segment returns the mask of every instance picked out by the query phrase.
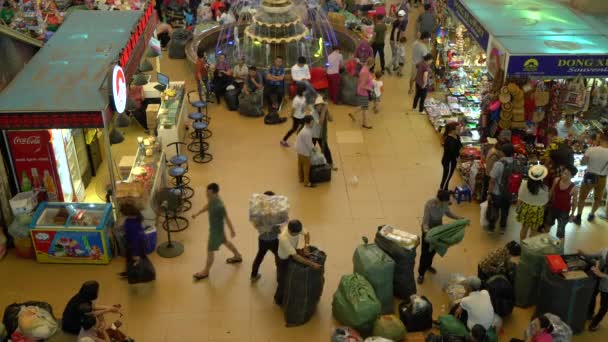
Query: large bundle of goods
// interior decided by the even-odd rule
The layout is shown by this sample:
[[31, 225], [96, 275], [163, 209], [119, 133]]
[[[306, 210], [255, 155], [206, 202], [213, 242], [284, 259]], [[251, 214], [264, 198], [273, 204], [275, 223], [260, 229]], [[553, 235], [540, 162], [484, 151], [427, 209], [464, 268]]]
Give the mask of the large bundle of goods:
[[399, 306], [400, 319], [405, 325], [408, 332], [419, 332], [428, 330], [432, 328], [432, 321], [433, 307], [430, 301], [426, 297], [422, 296], [413, 295], [409, 303], [402, 302]]
[[374, 324], [373, 333], [374, 336], [380, 337], [388, 339], [392, 341], [401, 341], [406, 333], [406, 330], [402, 322], [394, 315], [383, 315], [378, 318]]
[[393, 260], [375, 244], [368, 244], [367, 238], [363, 238], [364, 244], [357, 247], [353, 256], [354, 272], [364, 276], [370, 283], [373, 287], [377, 297], [380, 301], [382, 305], [382, 313], [389, 313], [394, 312], [393, 279], [395, 264]]
[[515, 282], [515, 292], [516, 306], [525, 307], [536, 304], [536, 300], [538, 296], [538, 284], [541, 272], [545, 266], [545, 255], [554, 254], [563, 254], [563, 245], [556, 239], [547, 234], [542, 234], [524, 240], [521, 245], [522, 249], [522, 253], [520, 261], [517, 267]]
[[581, 271], [579, 272], [580, 276], [575, 279], [566, 279], [560, 274], [553, 274], [547, 266], [542, 273], [539, 283], [539, 293], [536, 310], [536, 314], [552, 313], [560, 317], [564, 322], [570, 326], [574, 333], [579, 333], [583, 331], [587, 319], [589, 304], [592, 300], [596, 300], [592, 296], [594, 288], [598, 282], [594, 276], [590, 276]]
[[[284, 315], [287, 326], [295, 326], [304, 324], [311, 318], [315, 311], [321, 296], [324, 284], [324, 279], [323, 268], [319, 269], [314, 269], [307, 265], [302, 264], [292, 260], [289, 264], [286, 279], [284, 298], [283, 303]], [[311, 246], [309, 258], [314, 262], [322, 266], [325, 265], [326, 255], [323, 251]]]
[[389, 225], [380, 226], [376, 235], [375, 240], [376, 245], [392, 258], [395, 263], [393, 285], [394, 296], [401, 299], [407, 299], [412, 295], [416, 293], [416, 287], [414, 271], [416, 252], [416, 248], [419, 243], [419, 237], [415, 235], [395, 228]]
[[362, 342], [363, 340], [360, 335], [357, 331], [349, 327], [339, 327], [334, 330], [332, 337], [331, 342]]
[[176, 59], [185, 59], [186, 57], [185, 47], [189, 40], [192, 39], [192, 32], [185, 29], [177, 29], [173, 31], [169, 44], [168, 49], [168, 54], [169, 58]]
[[58, 329], [58, 325], [54, 316], [52, 308], [48, 303], [31, 301], [19, 304], [15, 303], [10, 305], [5, 309], [3, 317], [3, 322], [8, 336], [13, 336], [14, 333], [24, 338], [32, 340], [42, 340], [47, 339], [54, 335]]
[[354, 328], [358, 331], [364, 334], [368, 334], [372, 331], [374, 322], [380, 314], [381, 310], [381, 305], [377, 297], [371, 284], [362, 275], [356, 274], [342, 276], [339, 286], [333, 297], [332, 306], [332, 313], [335, 319], [341, 323]]
[[340, 98], [342, 103], [354, 106], [357, 106], [359, 103], [357, 96], [357, 88], [358, 80], [357, 76], [353, 76], [346, 73], [341, 74], [340, 89]]
[[288, 198], [284, 196], [270, 196], [262, 194], [253, 194], [250, 199], [249, 214], [249, 220], [255, 227], [265, 229], [271, 229], [275, 226], [287, 222], [289, 218], [289, 210], [290, 208]]
[[263, 107], [263, 96], [262, 91], [257, 91], [247, 95], [243, 92], [239, 95], [238, 102], [238, 108], [239, 114], [249, 117], [260, 117], [264, 116]]

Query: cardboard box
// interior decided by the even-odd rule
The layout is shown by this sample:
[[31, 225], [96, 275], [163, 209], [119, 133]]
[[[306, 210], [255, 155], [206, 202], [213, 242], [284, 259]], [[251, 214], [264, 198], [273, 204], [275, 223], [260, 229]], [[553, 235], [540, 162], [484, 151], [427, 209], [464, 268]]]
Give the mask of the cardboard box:
[[17, 215], [31, 213], [35, 209], [38, 204], [38, 193], [33, 191], [29, 191], [27, 192], [23, 192], [19, 193], [9, 200], [11, 208], [13, 215]]

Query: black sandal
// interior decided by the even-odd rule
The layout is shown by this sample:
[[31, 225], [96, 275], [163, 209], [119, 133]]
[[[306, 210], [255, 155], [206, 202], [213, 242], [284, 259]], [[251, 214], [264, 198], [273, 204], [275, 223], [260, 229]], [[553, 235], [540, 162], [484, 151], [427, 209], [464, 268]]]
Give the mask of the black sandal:
[[196, 274], [194, 274], [193, 277], [196, 280], [194, 281], [198, 281], [208, 278], [209, 276], [208, 274], [203, 276]]
[[227, 259], [226, 258], [226, 263], [231, 264], [241, 263], [243, 261], [242, 257], [232, 257]]

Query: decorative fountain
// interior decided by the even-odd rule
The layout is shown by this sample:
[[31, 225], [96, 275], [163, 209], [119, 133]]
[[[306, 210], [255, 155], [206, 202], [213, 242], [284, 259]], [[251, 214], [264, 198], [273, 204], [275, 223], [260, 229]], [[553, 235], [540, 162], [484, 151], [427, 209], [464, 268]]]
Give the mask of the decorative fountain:
[[344, 27], [333, 27], [315, 0], [263, 0], [259, 2], [247, 0], [239, 0], [231, 9], [232, 13], [237, 19], [235, 23], [228, 25], [220, 25], [196, 35], [187, 50], [188, 57], [193, 63], [199, 54], [206, 53], [212, 63], [216, 54], [224, 54], [232, 65], [242, 56], [248, 65], [255, 65], [260, 68], [265, 68], [271, 65], [276, 56], [283, 56], [287, 69], [295, 64], [298, 57], [305, 56], [311, 65], [324, 66], [332, 46], [339, 44], [346, 57], [355, 50], [358, 38]]

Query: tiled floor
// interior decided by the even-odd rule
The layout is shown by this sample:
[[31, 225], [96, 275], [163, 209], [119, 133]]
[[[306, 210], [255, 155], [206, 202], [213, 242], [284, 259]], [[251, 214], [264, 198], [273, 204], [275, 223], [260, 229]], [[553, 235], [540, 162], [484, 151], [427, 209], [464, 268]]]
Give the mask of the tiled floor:
[[[222, 248], [209, 280], [193, 283], [191, 275], [203, 266], [208, 228], [206, 215], [194, 220], [189, 229], [172, 237], [184, 243], [185, 253], [176, 259], [162, 259], [154, 253], [151, 257], [157, 269], [158, 281], [148, 285], [129, 286], [115, 275], [124, 268], [124, 259], [118, 258], [107, 266], [61, 265], [39, 264], [30, 260], [17, 259], [12, 253], [0, 263], [0, 306], [27, 300], [42, 300], [50, 302], [58, 314], [84, 280], [95, 279], [101, 283], [100, 304], [123, 304], [125, 330], [138, 341], [149, 342], [165, 341], [170, 342], [220, 341], [291, 342], [328, 341], [334, 322], [331, 313], [332, 296], [342, 275], [352, 271], [352, 252], [364, 236], [372, 237], [378, 224], [389, 223], [413, 233], [418, 233], [424, 202], [435, 194], [441, 175], [441, 148], [437, 135], [424, 115], [406, 113], [411, 104], [405, 78], [385, 76], [385, 92], [380, 114], [372, 115], [373, 130], [361, 131], [346, 115], [352, 108], [344, 106], [331, 108], [335, 121], [330, 124], [330, 143], [339, 171], [334, 173], [332, 181], [315, 189], [304, 188], [297, 183], [295, 151], [280, 147], [279, 140], [289, 125], [267, 126], [259, 119], [251, 119], [212, 105], [210, 110], [214, 135], [210, 140], [214, 161], [205, 165], [191, 164], [190, 176], [195, 187], [194, 210], [204, 204], [204, 186], [210, 182], [218, 182], [226, 205], [238, 232], [234, 241], [243, 254], [246, 262], [233, 267], [222, 262], [230, 254]], [[272, 303], [274, 288], [274, 265], [268, 256], [261, 270], [263, 277], [255, 286], [249, 283], [250, 266], [257, 247], [257, 233], [248, 221], [248, 200], [251, 193], [271, 190], [289, 197], [291, 204], [291, 217], [300, 219], [311, 233], [313, 244], [327, 252], [324, 292], [316, 314], [308, 324], [295, 328], [285, 328], [281, 310]], [[436, 258], [437, 276], [430, 275], [418, 291], [433, 300], [436, 315], [440, 314], [448, 300], [441, 288], [452, 273], [474, 274], [479, 260], [489, 251], [517, 237], [519, 227], [514, 221], [505, 236], [488, 236], [479, 228], [479, 205], [467, 204], [453, 205], [453, 211], [471, 219], [464, 242], [450, 250], [444, 258]], [[599, 223], [568, 227], [567, 251], [573, 252], [578, 248], [594, 250], [608, 245], [607, 223]], [[500, 341], [508, 341], [510, 337], [520, 337], [534, 310], [517, 309], [507, 320]], [[185, 80], [193, 87], [191, 71], [183, 61], [164, 58], [163, 69], [174, 80]], [[586, 333], [576, 337], [574, 341], [606, 341], [608, 337], [608, 320], [605, 328], [593, 334]], [[461, 182], [455, 177], [452, 186]]]

